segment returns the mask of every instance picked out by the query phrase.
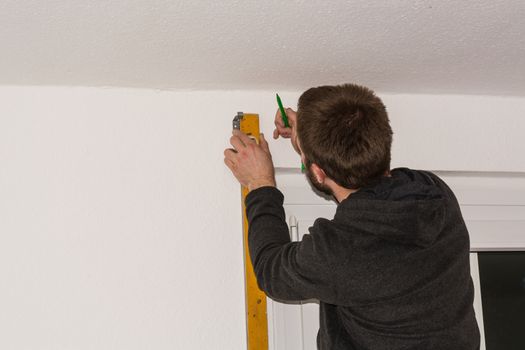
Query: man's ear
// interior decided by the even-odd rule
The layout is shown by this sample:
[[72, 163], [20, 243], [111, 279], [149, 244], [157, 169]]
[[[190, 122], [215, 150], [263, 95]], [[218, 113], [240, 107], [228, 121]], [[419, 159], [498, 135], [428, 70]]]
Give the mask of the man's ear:
[[319, 183], [323, 184], [325, 181], [327, 177], [327, 176], [323, 169], [319, 167], [316, 163], [312, 163], [311, 166], [310, 170], [313, 175], [317, 181]]

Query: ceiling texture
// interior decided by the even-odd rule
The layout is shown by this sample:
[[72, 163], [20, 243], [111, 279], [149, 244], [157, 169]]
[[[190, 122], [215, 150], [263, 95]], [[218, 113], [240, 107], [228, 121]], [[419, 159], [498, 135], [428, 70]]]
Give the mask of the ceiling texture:
[[380, 1], [370, 0], [336, 1], [318, 0], [272, 1], [225, 0], [221, 1], [141, 0], [0, 0], [0, 85], [44, 85], [107, 86], [194, 90], [203, 89], [248, 89], [301, 90], [315, 85], [354, 82], [367, 85], [381, 92], [510, 95], [525, 96], [525, 0], [490, 0]]

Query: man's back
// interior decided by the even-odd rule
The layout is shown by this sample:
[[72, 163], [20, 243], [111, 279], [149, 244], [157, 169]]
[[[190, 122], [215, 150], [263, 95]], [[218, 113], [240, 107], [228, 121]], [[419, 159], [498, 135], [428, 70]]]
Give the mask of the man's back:
[[290, 138], [293, 147], [301, 157], [306, 177], [314, 188], [332, 196], [339, 204], [334, 220], [318, 219], [300, 242], [290, 242], [283, 207], [283, 196], [275, 187], [274, 171], [269, 146], [263, 136], [259, 146], [242, 133], [235, 132], [230, 142], [234, 148], [225, 150], [225, 162], [239, 181], [251, 191], [246, 198], [246, 210], [250, 227], [248, 237], [250, 254], [259, 285], [269, 296], [282, 300], [301, 300], [315, 298], [321, 301], [318, 342], [320, 349], [478, 349], [479, 333], [473, 310], [473, 288], [469, 268], [469, 237], [455, 196], [445, 183], [431, 173], [403, 168], [390, 171], [392, 132], [386, 107], [370, 88], [353, 84], [309, 88], [299, 97], [296, 114], [291, 108], [285, 111], [290, 122], [290, 128], [283, 123], [280, 112], [276, 112], [274, 137]]
[[479, 345], [479, 334], [473, 310], [473, 288], [469, 268], [469, 237], [455, 197], [446, 184], [433, 174], [401, 168], [393, 170], [390, 177], [384, 176], [379, 183], [359, 190], [340, 203], [333, 220], [318, 219], [301, 242], [284, 242], [287, 231], [282, 210], [282, 196], [275, 188], [265, 188], [252, 192], [247, 199], [247, 211], [250, 222], [250, 251], [260, 286], [271, 296], [283, 300], [296, 300], [314, 298], [320, 299], [320, 330], [318, 336], [319, 349], [477, 349]]

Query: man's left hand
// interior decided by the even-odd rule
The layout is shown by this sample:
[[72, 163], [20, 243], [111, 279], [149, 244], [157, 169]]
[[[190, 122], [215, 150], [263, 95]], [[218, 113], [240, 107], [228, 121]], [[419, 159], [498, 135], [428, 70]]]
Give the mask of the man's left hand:
[[245, 134], [238, 130], [234, 130], [230, 142], [233, 147], [224, 151], [224, 161], [233, 174], [241, 184], [246, 187], [251, 191], [257, 188], [265, 186], [275, 186], [274, 168], [271, 155], [268, 144], [262, 133], [259, 144]]

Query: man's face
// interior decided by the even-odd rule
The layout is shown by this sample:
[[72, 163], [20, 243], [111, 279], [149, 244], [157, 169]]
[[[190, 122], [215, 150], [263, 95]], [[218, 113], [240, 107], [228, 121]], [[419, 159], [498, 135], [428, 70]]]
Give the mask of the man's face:
[[[305, 174], [310, 185], [318, 191], [325, 194], [329, 196], [333, 196], [333, 192], [330, 188], [323, 184], [318, 182], [315, 176], [310, 169], [306, 167], [307, 162], [301, 148], [300, 143], [296, 130], [296, 124], [294, 126], [292, 129], [291, 141], [294, 148], [301, 157], [301, 161], [305, 167]], [[294, 119], [297, 124], [295, 117]]]
[[316, 190], [325, 194], [329, 196], [333, 196], [334, 195], [332, 191], [329, 187], [324, 184], [318, 182], [315, 176], [312, 172], [311, 169], [305, 167], [305, 174], [311, 186], [315, 188]]

